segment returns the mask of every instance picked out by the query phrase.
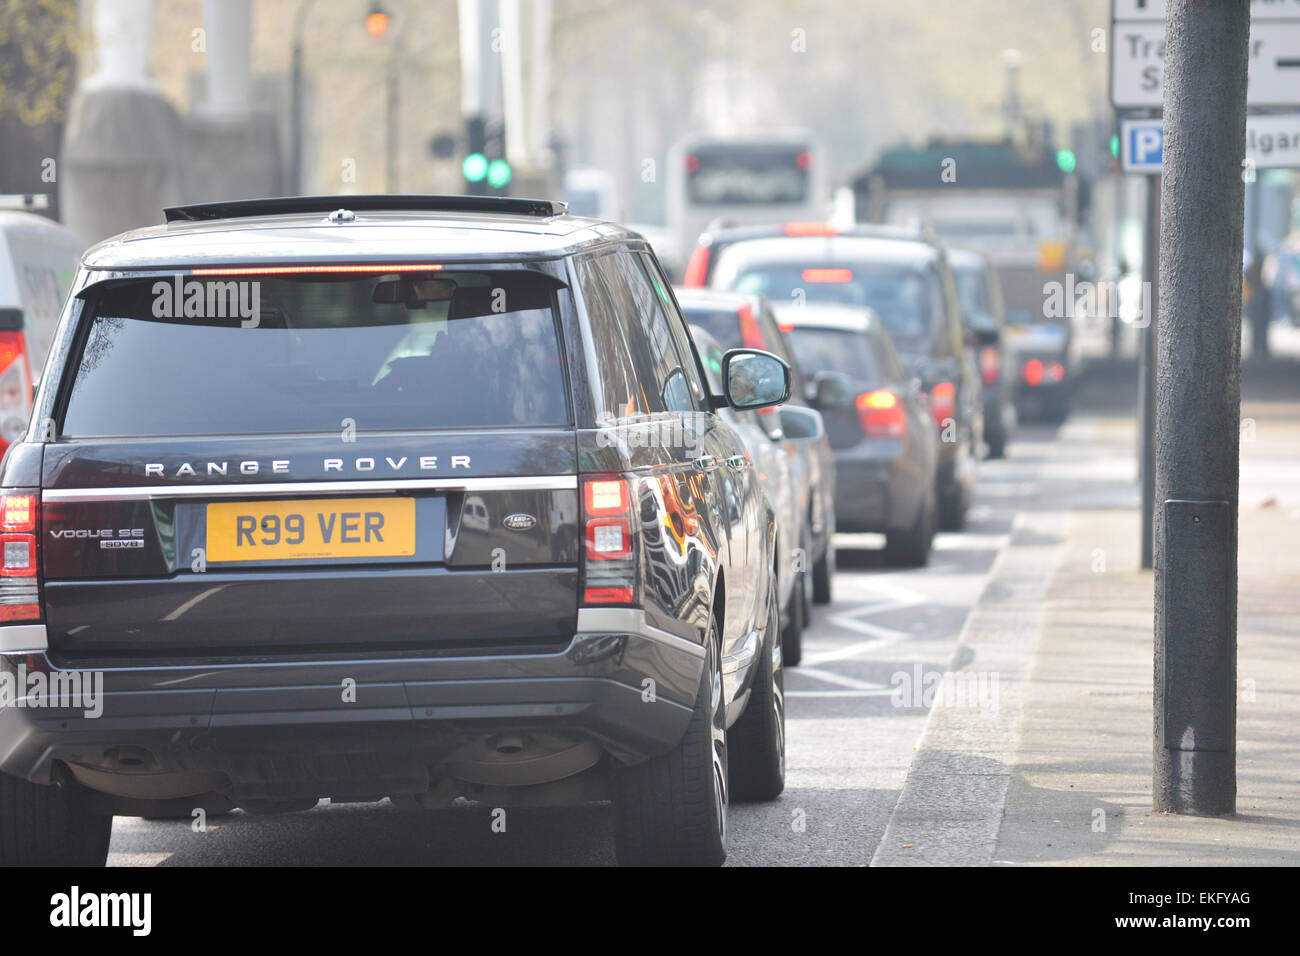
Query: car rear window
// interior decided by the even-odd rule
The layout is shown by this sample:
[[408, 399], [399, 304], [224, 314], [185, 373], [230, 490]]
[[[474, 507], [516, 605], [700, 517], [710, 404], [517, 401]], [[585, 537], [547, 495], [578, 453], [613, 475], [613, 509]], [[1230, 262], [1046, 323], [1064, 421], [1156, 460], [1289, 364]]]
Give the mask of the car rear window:
[[806, 302], [828, 303], [871, 308], [880, 316], [884, 328], [903, 350], [914, 349], [932, 338], [937, 312], [934, 286], [925, 272], [908, 269], [883, 269], [850, 262], [820, 263], [810, 261], [797, 264], [757, 264], [740, 269], [732, 285], [735, 291], [764, 294], [774, 303]]
[[875, 383], [883, 380], [880, 364], [866, 335], [860, 332], [807, 326], [797, 326], [785, 332], [786, 339], [793, 351], [796, 362], [805, 377], [810, 377], [821, 371], [843, 372], [857, 383]]
[[350, 420], [357, 431], [371, 431], [564, 425], [572, 420], [550, 279], [520, 272], [431, 271], [372, 274], [339, 271], [325, 274], [146, 278], [115, 283], [92, 291], [86, 308], [90, 317], [62, 420], [61, 433], [69, 437], [306, 433], [338, 431]]
[[724, 350], [741, 347], [742, 339], [738, 315], [736, 309], [718, 309], [686, 305], [682, 305], [682, 312], [688, 323], [706, 330]]

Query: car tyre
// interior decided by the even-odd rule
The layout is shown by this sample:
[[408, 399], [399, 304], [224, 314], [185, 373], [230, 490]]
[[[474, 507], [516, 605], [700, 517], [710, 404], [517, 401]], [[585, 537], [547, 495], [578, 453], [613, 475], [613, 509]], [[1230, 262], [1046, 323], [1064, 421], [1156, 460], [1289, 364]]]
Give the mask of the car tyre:
[[779, 615], [774, 587], [769, 595], [773, 610], [769, 613], [768, 638], [763, 645], [745, 710], [728, 733], [732, 795], [735, 800], [765, 802], [776, 799], [785, 787], [785, 720], [783, 636], [779, 628]]
[[887, 532], [884, 553], [884, 560], [887, 565], [899, 567], [920, 567], [928, 563], [934, 531], [934, 525], [936, 505], [932, 492], [923, 503], [911, 527], [904, 530]]
[[89, 792], [70, 781], [52, 785], [37, 784], [0, 772], [0, 866], [41, 866], [102, 867], [106, 864], [112, 829], [112, 815], [93, 813]]
[[684, 738], [670, 751], [635, 765], [615, 768], [614, 780], [615, 849], [619, 864], [627, 866], [719, 866], [725, 861], [726, 821], [729, 793], [726, 706], [722, 683], [720, 641], [716, 621], [711, 615], [701, 684]]

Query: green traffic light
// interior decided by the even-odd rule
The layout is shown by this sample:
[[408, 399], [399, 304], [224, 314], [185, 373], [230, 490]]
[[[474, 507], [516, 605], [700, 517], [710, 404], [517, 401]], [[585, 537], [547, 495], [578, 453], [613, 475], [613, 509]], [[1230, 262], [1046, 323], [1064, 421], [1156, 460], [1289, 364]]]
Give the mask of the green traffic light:
[[1111, 156], [1118, 158], [1119, 154], [1119, 149], [1120, 143], [1118, 134], [1112, 134], [1109, 145]]
[[488, 161], [484, 155], [478, 152], [467, 155], [462, 164], [462, 170], [464, 177], [467, 181], [476, 183], [482, 181], [488, 173], [489, 169]]
[[508, 162], [503, 159], [494, 159], [489, 164], [486, 171], [488, 184], [493, 188], [503, 188], [509, 184], [512, 177], [512, 171]]
[[1057, 151], [1056, 160], [1058, 167], [1062, 172], [1069, 173], [1073, 172], [1076, 168], [1077, 162], [1075, 154], [1071, 151], [1067, 149]]

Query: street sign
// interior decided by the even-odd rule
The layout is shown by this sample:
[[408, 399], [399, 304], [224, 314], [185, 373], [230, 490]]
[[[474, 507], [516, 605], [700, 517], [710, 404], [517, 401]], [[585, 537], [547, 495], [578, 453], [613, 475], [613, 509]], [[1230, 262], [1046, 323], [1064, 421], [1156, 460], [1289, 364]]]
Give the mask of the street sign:
[[1120, 146], [1122, 170], [1126, 173], [1158, 174], [1161, 168], [1163, 145], [1163, 128], [1161, 118], [1138, 120], [1126, 120], [1121, 123]]
[[[1249, 115], [1247, 119], [1245, 153], [1243, 159], [1250, 160], [1255, 169], [1280, 168], [1300, 168], [1300, 113]], [[1123, 172], [1135, 174], [1156, 174], [1160, 172], [1163, 155], [1163, 128], [1161, 118], [1123, 120], [1121, 124], [1120, 137], [1120, 159]]]
[[[1163, 0], [1116, 0], [1111, 35], [1111, 101], [1118, 108], [1162, 108], [1164, 44]], [[1252, 6], [1247, 104], [1252, 107], [1300, 106], [1300, 0], [1292, 0], [1261, 3], [1257, 1]]]

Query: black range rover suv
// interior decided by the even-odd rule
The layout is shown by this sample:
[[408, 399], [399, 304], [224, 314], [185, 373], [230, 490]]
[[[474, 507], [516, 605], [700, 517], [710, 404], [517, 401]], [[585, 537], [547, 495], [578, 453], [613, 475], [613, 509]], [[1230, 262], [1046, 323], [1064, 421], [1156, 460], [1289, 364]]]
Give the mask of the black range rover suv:
[[86, 253], [42, 378], [30, 429], [0, 466], [0, 691], [0, 864], [103, 864], [114, 815], [189, 816], [192, 808], [270, 811], [311, 808], [321, 798], [434, 806], [465, 798], [489, 805], [613, 800], [617, 853], [621, 863], [718, 864], [724, 859], [728, 799], [774, 799], [784, 784], [784, 700], [773, 574], [775, 523], [740, 439], [714, 410], [774, 406], [789, 397], [789, 366], [754, 348], [726, 353], [726, 395], [712, 395], [666, 278], [644, 240], [616, 225], [565, 216], [563, 204], [510, 198], [350, 196], [220, 203], [167, 209], [167, 223], [110, 239]]

